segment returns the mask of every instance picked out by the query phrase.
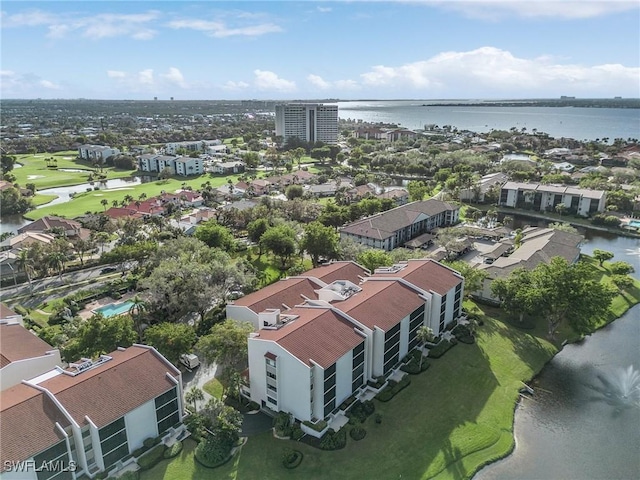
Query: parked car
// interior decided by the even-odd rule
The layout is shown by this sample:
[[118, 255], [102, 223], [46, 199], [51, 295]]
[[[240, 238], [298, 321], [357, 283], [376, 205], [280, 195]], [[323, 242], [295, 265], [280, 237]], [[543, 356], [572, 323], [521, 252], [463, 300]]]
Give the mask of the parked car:
[[197, 368], [200, 364], [199, 358], [194, 354], [184, 354], [180, 356], [180, 362], [186, 367], [191, 370]]

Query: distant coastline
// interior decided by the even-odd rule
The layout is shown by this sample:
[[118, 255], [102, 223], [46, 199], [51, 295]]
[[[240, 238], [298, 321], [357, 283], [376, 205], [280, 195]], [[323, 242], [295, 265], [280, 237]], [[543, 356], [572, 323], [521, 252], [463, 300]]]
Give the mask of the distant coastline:
[[422, 107], [485, 107], [489, 106], [496, 107], [571, 107], [594, 108], [625, 108], [640, 109], [640, 98], [608, 98], [592, 99], [567, 97], [556, 99], [517, 99], [495, 100], [449, 100], [445, 99], [439, 100], [410, 99], [398, 100], [363, 99], [361, 100], [341, 100], [341, 102], [378, 102], [411, 101], [420, 102]]

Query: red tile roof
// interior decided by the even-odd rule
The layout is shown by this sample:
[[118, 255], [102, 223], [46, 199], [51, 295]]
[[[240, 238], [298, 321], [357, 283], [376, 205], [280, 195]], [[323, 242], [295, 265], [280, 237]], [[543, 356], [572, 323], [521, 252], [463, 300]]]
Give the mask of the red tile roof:
[[249, 307], [254, 313], [259, 313], [269, 308], [274, 308], [284, 310], [283, 304], [291, 308], [304, 302], [303, 295], [309, 298], [318, 298], [314, 290], [322, 288], [311, 280], [306, 278], [286, 278], [234, 301], [233, 305], [244, 306]]
[[0, 324], [0, 368], [4, 367], [12, 362], [25, 359], [43, 356], [49, 351], [54, 350], [54, 348], [26, 329], [21, 324]]
[[6, 461], [20, 461], [25, 460], [59, 442], [63, 437], [59, 430], [55, 425], [57, 421], [63, 428], [69, 425], [68, 420], [48, 396], [42, 392], [30, 386], [19, 384], [0, 392], [0, 438], [2, 438], [2, 448], [0, 448], [0, 464], [4, 465]]
[[0, 303], [0, 319], [3, 319], [17, 316], [18, 314], [11, 309], [5, 304], [4, 303]]
[[309, 308], [303, 307], [287, 311], [287, 315], [300, 315], [297, 319], [277, 330], [260, 329], [258, 339], [274, 341], [308, 366], [312, 365], [311, 361], [319, 364], [322, 368], [326, 368], [334, 364], [338, 359], [364, 341], [363, 337], [355, 331], [353, 324], [340, 315], [329, 308]]
[[416, 291], [395, 280], [370, 280], [365, 281], [361, 286], [362, 291], [341, 302], [334, 302], [333, 306], [339, 309], [371, 329], [378, 327], [384, 331], [387, 331], [394, 326], [420, 306], [425, 304], [425, 300], [419, 297]]
[[152, 350], [144, 347], [132, 346], [123, 351], [116, 351], [109, 354], [112, 359], [97, 367], [74, 376], [62, 374], [44, 381], [40, 385], [50, 391], [66, 409], [78, 424], [86, 425], [85, 416], [89, 417], [99, 429], [173, 387], [176, 384], [165, 375], [169, 373], [177, 379], [178, 375], [173, 367]]
[[451, 270], [443, 265], [430, 259], [418, 259], [414, 260], [409, 260], [405, 268], [396, 273], [384, 273], [374, 274], [373, 277], [398, 277], [402, 278], [423, 290], [428, 291], [433, 291], [441, 295], [445, 295], [449, 291], [463, 281], [462, 279]]
[[357, 285], [360, 283], [360, 277], [364, 277], [368, 276], [368, 270], [354, 262], [350, 261], [338, 261], [309, 270], [300, 276], [309, 276], [317, 278], [328, 284], [329, 284], [337, 280], [347, 280]]

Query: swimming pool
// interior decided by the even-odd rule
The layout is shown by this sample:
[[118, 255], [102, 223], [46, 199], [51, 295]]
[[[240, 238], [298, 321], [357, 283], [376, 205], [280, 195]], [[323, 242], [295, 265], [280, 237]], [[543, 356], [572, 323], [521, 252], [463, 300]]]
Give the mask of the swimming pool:
[[628, 225], [632, 227], [639, 228], [640, 228], [640, 220], [631, 220]]
[[127, 301], [122, 303], [112, 303], [98, 308], [92, 311], [96, 313], [101, 313], [104, 317], [108, 318], [114, 316], [120, 315], [129, 311], [134, 302], [130, 301]]

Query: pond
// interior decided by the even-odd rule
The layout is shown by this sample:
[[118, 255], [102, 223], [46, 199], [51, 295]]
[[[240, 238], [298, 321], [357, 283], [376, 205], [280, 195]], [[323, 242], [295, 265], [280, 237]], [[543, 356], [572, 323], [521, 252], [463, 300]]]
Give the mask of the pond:
[[[640, 305], [636, 305], [617, 321], [587, 337], [582, 343], [568, 345], [548, 364], [531, 384], [535, 392], [533, 396], [523, 399], [516, 410], [514, 429], [516, 447], [513, 453], [505, 459], [486, 467], [475, 475], [473, 480], [549, 479], [553, 478], [590, 479], [640, 479], [640, 389]], [[626, 261], [634, 266], [637, 278], [640, 271], [640, 242], [636, 239], [587, 231], [583, 253], [592, 253], [595, 248], [614, 252], [614, 260]]]

